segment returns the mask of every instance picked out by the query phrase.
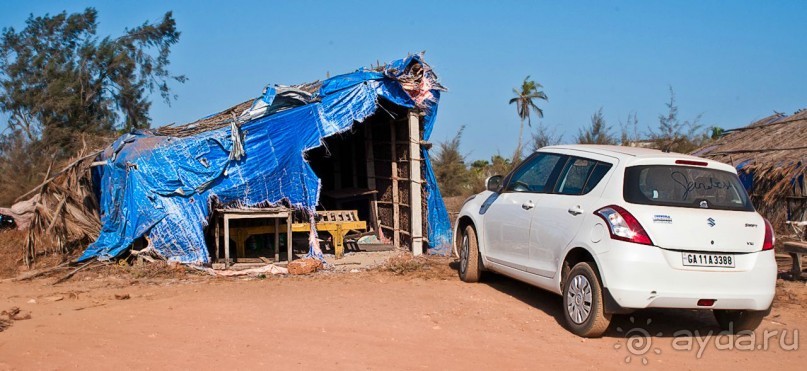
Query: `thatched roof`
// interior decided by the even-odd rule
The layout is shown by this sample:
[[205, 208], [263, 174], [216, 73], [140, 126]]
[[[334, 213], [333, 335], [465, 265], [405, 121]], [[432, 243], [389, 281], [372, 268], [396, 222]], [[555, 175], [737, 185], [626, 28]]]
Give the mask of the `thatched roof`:
[[778, 113], [754, 122], [746, 127], [730, 130], [723, 137], [707, 146], [694, 152], [695, 155], [729, 163], [736, 166], [750, 160], [759, 164], [768, 164], [776, 166], [781, 166], [800, 161], [804, 163], [807, 158], [807, 108], [789, 116]]
[[754, 122], [745, 127], [730, 130], [721, 138], [696, 151], [692, 154], [734, 165], [743, 174], [754, 178], [750, 193], [758, 210], [775, 224], [782, 225], [785, 217], [785, 202], [788, 197], [807, 197], [804, 181], [807, 170], [807, 109], [803, 109], [789, 116], [781, 113], [777, 113]]

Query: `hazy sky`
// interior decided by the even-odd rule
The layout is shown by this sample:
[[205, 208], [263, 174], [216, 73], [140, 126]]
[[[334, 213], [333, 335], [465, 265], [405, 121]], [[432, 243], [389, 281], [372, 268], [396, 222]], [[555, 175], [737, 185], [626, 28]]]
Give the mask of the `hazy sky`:
[[471, 159], [486, 158], [498, 152], [511, 154], [519, 130], [515, 107], [507, 104], [513, 90], [528, 74], [543, 85], [550, 101], [539, 103], [544, 110], [543, 124], [573, 142], [579, 128], [588, 124], [592, 113], [602, 107], [607, 121], [616, 127], [635, 111], [642, 129], [656, 125], [669, 97], [668, 86], [675, 88], [682, 118], [690, 120], [701, 113], [704, 126], [738, 127], [777, 111], [789, 114], [807, 105], [807, 1], [669, 1], [590, 2], [364, 1], [241, 1], [235, 2], [167, 1], [1, 1], [0, 26], [21, 29], [27, 16], [79, 11], [91, 5], [99, 11], [100, 35], [116, 35], [147, 20], [158, 21], [167, 10], [172, 10], [182, 35], [171, 56], [171, 71], [189, 77], [188, 83], [173, 86], [180, 98], [169, 107], [156, 96], [151, 114], [154, 126], [192, 121], [260, 94], [267, 83], [294, 84], [324, 78], [326, 74], [346, 73], [370, 64], [404, 57], [410, 52], [426, 51], [426, 57], [450, 91], [443, 95], [433, 141], [449, 139], [464, 124], [463, 149]]

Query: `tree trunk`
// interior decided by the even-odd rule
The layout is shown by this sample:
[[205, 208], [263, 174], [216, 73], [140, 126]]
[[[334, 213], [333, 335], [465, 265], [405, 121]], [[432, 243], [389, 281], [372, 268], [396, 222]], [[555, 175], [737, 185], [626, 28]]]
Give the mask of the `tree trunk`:
[[523, 126], [524, 120], [525, 119], [521, 118], [520, 123], [520, 128], [519, 132], [518, 141], [513, 157], [512, 164], [514, 167], [517, 165], [521, 158], [522, 154], [522, 146]]

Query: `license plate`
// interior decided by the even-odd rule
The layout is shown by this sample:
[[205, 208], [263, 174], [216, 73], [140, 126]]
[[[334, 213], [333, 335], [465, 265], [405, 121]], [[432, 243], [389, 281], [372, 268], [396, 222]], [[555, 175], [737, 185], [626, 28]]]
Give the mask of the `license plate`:
[[724, 267], [731, 268], [735, 267], [735, 258], [733, 255], [723, 254], [713, 254], [691, 253], [682, 253], [682, 261], [684, 266], [714, 267]]

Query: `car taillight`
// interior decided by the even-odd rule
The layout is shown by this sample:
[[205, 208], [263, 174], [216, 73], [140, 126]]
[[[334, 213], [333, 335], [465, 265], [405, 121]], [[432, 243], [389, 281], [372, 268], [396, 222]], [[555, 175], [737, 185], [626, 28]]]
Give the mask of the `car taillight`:
[[762, 249], [764, 251], [773, 249], [775, 244], [775, 237], [773, 229], [771, 224], [768, 220], [763, 218], [765, 223], [765, 234]]
[[610, 235], [612, 239], [620, 240], [639, 244], [650, 245], [654, 245], [644, 229], [635, 217], [626, 210], [616, 205], [610, 205], [595, 211], [595, 214], [601, 217], [609, 227]]
[[677, 160], [676, 159], [675, 164], [687, 165], [696, 166], [708, 166], [708, 163], [703, 161], [682, 160]]

